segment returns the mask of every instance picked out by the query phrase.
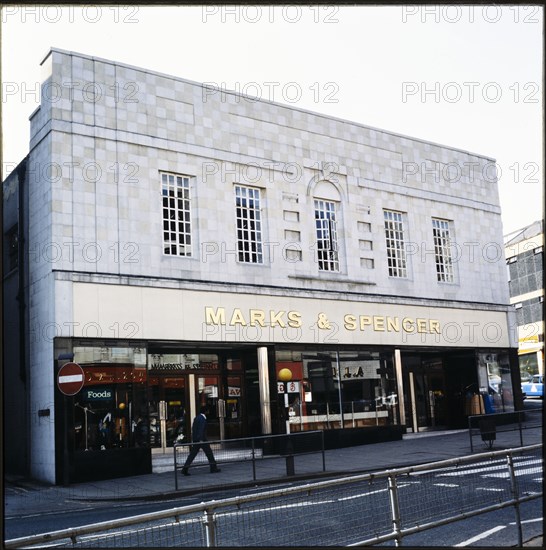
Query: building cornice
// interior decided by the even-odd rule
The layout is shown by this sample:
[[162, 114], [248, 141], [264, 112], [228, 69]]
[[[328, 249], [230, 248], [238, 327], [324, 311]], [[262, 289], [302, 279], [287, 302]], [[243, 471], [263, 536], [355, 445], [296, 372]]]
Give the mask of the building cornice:
[[370, 303], [386, 303], [400, 305], [479, 310], [508, 312], [513, 310], [512, 305], [481, 302], [450, 300], [422, 297], [413, 297], [394, 295], [378, 294], [348, 290], [314, 289], [299, 287], [286, 287], [248, 283], [222, 282], [207, 280], [200, 280], [169, 277], [160, 277], [129, 274], [95, 273], [79, 271], [53, 270], [55, 279], [79, 283], [91, 283], [98, 284], [163, 288], [209, 292], [224, 292], [232, 294], [253, 294], [314, 299], [324, 299]]

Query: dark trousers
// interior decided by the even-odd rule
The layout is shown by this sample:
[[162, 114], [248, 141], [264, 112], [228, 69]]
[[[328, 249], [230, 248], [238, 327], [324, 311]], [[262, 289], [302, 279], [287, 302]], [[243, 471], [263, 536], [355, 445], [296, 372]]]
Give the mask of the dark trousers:
[[216, 466], [216, 461], [212, 451], [209, 443], [205, 442], [196, 442], [191, 445], [190, 453], [185, 462], [183, 468], [188, 468], [193, 461], [201, 448], [204, 452], [208, 460], [211, 469], [215, 469], [217, 465]]

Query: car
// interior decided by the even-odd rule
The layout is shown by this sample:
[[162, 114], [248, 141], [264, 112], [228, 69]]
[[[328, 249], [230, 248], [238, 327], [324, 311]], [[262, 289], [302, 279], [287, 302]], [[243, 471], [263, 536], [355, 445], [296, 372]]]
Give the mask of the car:
[[527, 381], [521, 384], [521, 388], [526, 397], [538, 397], [543, 398], [544, 394], [544, 390], [543, 375], [536, 374], [531, 376]]

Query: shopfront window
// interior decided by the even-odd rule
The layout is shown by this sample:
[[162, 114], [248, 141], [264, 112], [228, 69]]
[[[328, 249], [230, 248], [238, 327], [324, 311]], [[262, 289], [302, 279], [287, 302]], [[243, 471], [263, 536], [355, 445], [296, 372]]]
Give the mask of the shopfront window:
[[225, 414], [228, 421], [239, 421], [241, 418], [241, 408], [242, 386], [242, 378], [239, 376], [227, 376], [228, 390], [226, 404], [227, 408]]
[[339, 374], [342, 388], [341, 392], [345, 427], [363, 427], [373, 425], [387, 425], [396, 421], [397, 399], [395, 388], [392, 359], [390, 355], [377, 352], [340, 352], [339, 357]]
[[523, 354], [519, 356], [519, 363], [521, 380], [525, 381], [529, 380], [532, 376], [536, 374], [540, 374], [538, 364], [538, 356], [537, 352]]
[[514, 411], [514, 403], [510, 364], [508, 353], [478, 353], [479, 365], [479, 388], [486, 414], [493, 413], [510, 412]]
[[75, 450], [87, 451], [147, 446], [146, 363], [145, 349], [122, 347], [75, 347], [74, 349], [74, 361], [82, 367], [85, 376], [83, 389], [73, 397], [74, 441]]
[[[398, 422], [397, 401], [391, 354], [375, 352], [338, 352], [276, 350], [277, 391], [279, 402], [279, 409], [289, 431], [298, 431], [324, 429], [351, 428], [392, 424]], [[282, 382], [287, 373], [282, 370], [290, 370], [290, 381]]]
[[208, 418], [210, 424], [209, 435], [215, 434], [217, 419], [217, 403], [219, 396], [218, 376], [209, 374], [210, 371], [218, 372], [220, 368], [218, 354], [175, 353], [162, 349], [150, 349], [148, 356], [148, 386], [149, 436], [150, 446], [160, 448], [172, 447], [176, 443], [191, 441], [191, 421], [201, 405], [208, 405], [210, 410]]

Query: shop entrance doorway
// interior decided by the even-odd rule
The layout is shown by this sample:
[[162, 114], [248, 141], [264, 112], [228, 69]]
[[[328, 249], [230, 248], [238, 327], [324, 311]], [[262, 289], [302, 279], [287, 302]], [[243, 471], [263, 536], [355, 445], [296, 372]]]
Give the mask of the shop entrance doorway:
[[414, 432], [435, 429], [445, 428], [447, 424], [446, 378], [442, 357], [424, 357], [420, 355], [403, 355], [404, 379], [405, 394], [406, 426]]
[[243, 413], [243, 377], [240, 368], [240, 361], [229, 359], [225, 370], [219, 375], [195, 375], [195, 389], [196, 415], [202, 405], [208, 408], [207, 422], [207, 435], [209, 440], [222, 439], [232, 439], [246, 436], [246, 425]]
[[230, 439], [246, 436], [246, 425], [244, 411], [245, 379], [242, 361], [237, 352], [209, 353], [197, 353], [193, 352], [179, 353], [158, 349], [149, 355], [148, 368], [148, 391], [149, 443], [152, 448], [164, 450], [178, 442], [191, 442], [191, 428], [193, 420], [203, 406], [207, 406], [207, 436], [209, 440]]
[[207, 415], [207, 436], [209, 440], [223, 439], [222, 434], [225, 429], [225, 418], [224, 411], [225, 407], [218, 376], [205, 375], [207, 376], [196, 376], [197, 404], [196, 415], [202, 406], [206, 406], [208, 410]]
[[149, 399], [148, 403], [149, 411], [149, 443], [152, 448], [161, 448], [172, 447], [176, 441], [185, 441], [189, 431], [188, 404], [187, 377], [183, 375], [179, 376], [173, 375], [164, 375], [162, 376], [150, 376], [148, 390]]

